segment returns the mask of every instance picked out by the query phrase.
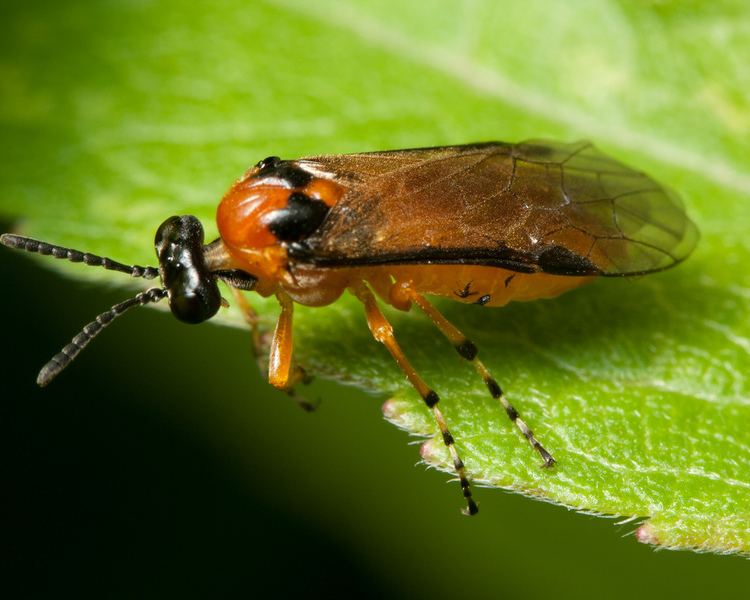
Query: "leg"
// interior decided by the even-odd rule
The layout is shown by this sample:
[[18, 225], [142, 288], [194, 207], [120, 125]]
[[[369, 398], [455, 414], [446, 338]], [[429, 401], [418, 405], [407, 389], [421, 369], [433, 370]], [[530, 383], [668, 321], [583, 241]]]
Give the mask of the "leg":
[[281, 310], [274, 333], [270, 348], [268, 378], [269, 383], [278, 389], [285, 390], [290, 387], [290, 376], [292, 369], [293, 340], [292, 335], [293, 309], [293, 302], [286, 294], [280, 293], [277, 296], [280, 304]]
[[258, 317], [256, 312], [248, 302], [241, 290], [230, 286], [229, 288], [233, 295], [236, 303], [239, 308], [246, 323], [249, 327], [251, 331], [252, 349], [253, 355], [258, 363], [261, 372], [266, 372], [266, 366], [263, 360], [263, 341], [258, 326]]
[[443, 438], [444, 442], [450, 453], [467, 503], [467, 509], [463, 509], [466, 514], [472, 515], [478, 513], [478, 508], [472, 497], [471, 489], [465, 473], [465, 467], [455, 447], [454, 439], [449, 430], [444, 417], [438, 406], [439, 398], [436, 392], [431, 390], [415, 370], [403, 353], [394, 336], [392, 327], [378, 306], [375, 297], [364, 283], [359, 283], [352, 291], [364, 303], [367, 322], [374, 338], [384, 344], [408, 379], [421, 396], [426, 404], [432, 411]]
[[[281, 312], [272, 340], [268, 368], [268, 380], [273, 386], [286, 392], [306, 411], [313, 411], [318, 403], [312, 403], [297, 395], [293, 388], [299, 383], [308, 384], [312, 379], [302, 368], [293, 364], [292, 356], [293, 352], [292, 326], [293, 302], [285, 295], [278, 298], [281, 305]], [[258, 317], [240, 290], [230, 287], [246, 322], [251, 327], [253, 353], [262, 373], [267, 369], [263, 359], [263, 341], [258, 328]]]
[[478, 351], [475, 345], [459, 330], [453, 325], [430, 303], [422, 296], [408, 286], [402, 286], [401, 291], [425, 313], [452, 344], [461, 357], [471, 362], [487, 386], [493, 398], [497, 399], [502, 405], [511, 421], [514, 422], [533, 448], [539, 453], [543, 460], [543, 467], [552, 467], [556, 461], [536, 439], [532, 431], [520, 417], [518, 412], [506, 399], [501, 388], [485, 366], [477, 357]]
[[294, 304], [290, 297], [281, 291], [277, 295], [281, 308], [281, 310], [271, 344], [269, 359], [268, 379], [269, 383], [278, 389], [286, 392], [305, 410], [309, 412], [315, 409], [317, 405], [297, 395], [294, 391], [294, 386], [300, 383], [306, 384], [311, 382], [311, 377], [307, 375], [306, 371], [293, 363], [293, 339], [292, 335], [293, 309]]

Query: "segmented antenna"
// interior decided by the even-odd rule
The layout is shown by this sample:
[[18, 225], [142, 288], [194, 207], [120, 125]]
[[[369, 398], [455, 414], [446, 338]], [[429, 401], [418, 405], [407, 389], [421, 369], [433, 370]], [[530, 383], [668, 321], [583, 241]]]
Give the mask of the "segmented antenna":
[[134, 265], [129, 266], [107, 258], [65, 247], [49, 244], [45, 242], [22, 236], [11, 234], [1, 234], [0, 243], [9, 247], [43, 255], [50, 255], [58, 259], [66, 259], [77, 263], [81, 262], [90, 266], [101, 266], [106, 269], [121, 272], [137, 278], [153, 279], [159, 276], [158, 268]]
[[153, 288], [139, 293], [134, 297], [117, 304], [107, 311], [97, 316], [95, 320], [85, 326], [81, 332], [42, 368], [37, 378], [37, 384], [42, 387], [48, 384], [64, 369], [68, 366], [93, 338], [97, 335], [116, 318], [132, 307], [158, 302], [167, 296], [167, 290], [163, 288]]

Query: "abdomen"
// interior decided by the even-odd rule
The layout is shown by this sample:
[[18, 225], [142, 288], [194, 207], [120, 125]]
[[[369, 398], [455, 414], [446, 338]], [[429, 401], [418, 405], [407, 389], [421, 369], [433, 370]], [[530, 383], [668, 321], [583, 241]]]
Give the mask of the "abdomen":
[[527, 301], [544, 298], [551, 298], [591, 281], [594, 277], [552, 275], [544, 273], [521, 273], [499, 268], [470, 265], [409, 265], [403, 266], [372, 267], [357, 269], [357, 276], [371, 283], [379, 295], [385, 299], [389, 298], [391, 283], [410, 282], [418, 293], [447, 297], [459, 302], [489, 306], [502, 306], [513, 300], [518, 301]]

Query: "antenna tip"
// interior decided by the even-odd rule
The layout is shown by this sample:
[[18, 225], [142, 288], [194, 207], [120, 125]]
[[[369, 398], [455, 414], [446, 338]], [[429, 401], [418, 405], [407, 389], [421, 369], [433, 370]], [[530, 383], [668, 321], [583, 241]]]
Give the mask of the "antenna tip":
[[4, 234], [0, 235], [0, 243], [6, 246], [13, 248], [17, 247], [18, 243], [18, 236], [11, 234]]
[[43, 366], [38, 375], [36, 381], [37, 385], [42, 388], [47, 386], [54, 378], [58, 374], [60, 370], [58, 365], [51, 361]]

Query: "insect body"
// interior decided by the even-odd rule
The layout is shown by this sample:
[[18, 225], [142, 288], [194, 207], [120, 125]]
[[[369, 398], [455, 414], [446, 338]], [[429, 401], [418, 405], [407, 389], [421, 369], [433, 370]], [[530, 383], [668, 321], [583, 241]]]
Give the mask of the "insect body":
[[202, 225], [193, 216], [170, 217], [158, 229], [155, 244], [160, 267], [129, 267], [111, 260], [9, 234], [2, 236], [4, 245], [125, 272], [135, 277], [160, 278], [162, 286], [141, 293], [100, 315], [42, 369], [37, 383], [47, 385], [102, 328], [130, 307], [167, 299], [177, 319], [194, 324], [211, 318], [223, 304], [217, 281], [227, 283], [252, 326], [257, 320], [241, 291], [277, 296], [281, 309], [270, 350], [269, 383], [286, 390], [307, 379], [305, 372], [292, 361], [292, 319], [294, 302], [316, 307], [332, 303], [347, 289], [363, 303], [367, 323], [375, 339], [383, 343], [431, 411], [453, 459], [470, 515], [477, 511], [462, 461], [439, 405], [439, 396], [418, 374], [401, 349], [377, 299], [405, 311], [415, 304], [478, 372], [490, 392], [549, 468], [555, 462], [503, 394], [501, 387], [479, 359], [477, 347], [442, 315], [424, 295], [446, 296], [461, 302], [497, 307], [511, 301], [552, 297], [601, 276], [639, 275], [666, 269], [685, 259], [697, 243], [698, 231], [673, 193], [646, 176], [597, 151], [590, 143], [562, 144], [543, 140], [517, 144], [497, 143], [314, 157], [292, 160], [270, 157], [258, 163], [233, 185], [219, 204], [217, 215], [220, 238], [204, 246]]

